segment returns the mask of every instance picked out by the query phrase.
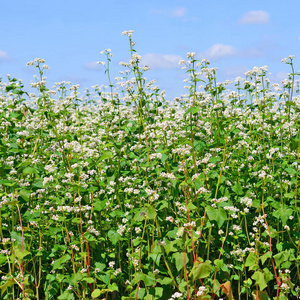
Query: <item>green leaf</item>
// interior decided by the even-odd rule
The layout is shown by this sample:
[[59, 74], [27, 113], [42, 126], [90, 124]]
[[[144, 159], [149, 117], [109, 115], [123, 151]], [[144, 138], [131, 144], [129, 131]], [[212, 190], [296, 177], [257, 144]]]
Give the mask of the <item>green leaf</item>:
[[[139, 288], [137, 292], [137, 290], [135, 290], [129, 295], [132, 297], [134, 297], [134, 299], [143, 299], [145, 294], [145, 288]], [[137, 293], [137, 298], [136, 296]]]
[[82, 279], [88, 283], [94, 283], [94, 279], [89, 277], [86, 277]]
[[160, 259], [162, 254], [158, 254], [152, 253], [147, 256], [149, 257], [154, 261], [157, 266], [159, 266], [160, 262]]
[[112, 291], [118, 291], [119, 289], [116, 283], [115, 282], [113, 283], [108, 285], [108, 289], [110, 289]]
[[165, 290], [161, 287], [156, 287], [154, 288], [155, 292], [155, 298], [157, 299], [161, 299], [161, 298], [163, 295], [163, 290]]
[[295, 192], [288, 192], [290, 193], [285, 193], [284, 196], [286, 198], [291, 199], [295, 198]]
[[256, 284], [258, 284], [261, 291], [265, 288], [267, 287], [267, 283], [264, 277], [264, 275], [261, 271], [257, 271], [250, 277], [256, 281]]
[[203, 185], [203, 181], [198, 179], [197, 178], [194, 182], [194, 184], [196, 188], [196, 189], [200, 189]]
[[95, 201], [93, 204], [93, 209], [96, 211], [102, 211], [106, 206], [106, 204], [104, 204], [108, 201], [106, 200], [102, 200], [104, 201]]
[[242, 195], [244, 194], [243, 191], [241, 184], [238, 182], [232, 187], [232, 190], [238, 195]]
[[156, 214], [156, 210], [152, 207], [149, 206], [147, 212], [147, 216], [149, 220], [150, 218], [150, 220], [155, 218], [157, 213]]
[[31, 192], [25, 189], [23, 189], [19, 191], [19, 196], [21, 196], [24, 200], [28, 202], [30, 197]]
[[35, 187], [39, 188], [43, 188], [43, 181], [40, 179], [38, 179], [38, 181], [37, 179], [33, 185]]
[[95, 289], [91, 295], [93, 298], [97, 298], [96, 297], [100, 296], [101, 292], [100, 289]]
[[193, 281], [201, 278], [205, 278], [209, 276], [212, 268], [210, 259], [208, 260], [203, 263], [201, 263], [197, 261], [195, 262], [191, 272], [190, 275], [191, 276]]
[[[16, 245], [20, 248], [22, 249], [22, 234], [18, 233], [14, 231], [12, 231], [11, 234], [11, 238], [15, 240], [14, 244], [15, 242], [15, 246]], [[25, 249], [27, 245], [25, 239], [23, 242], [23, 246]]]
[[252, 266], [256, 264], [256, 257], [254, 252], [250, 252], [246, 260], [245, 265], [247, 267], [248, 267]]
[[31, 167], [27, 167], [23, 170], [23, 174], [31, 174], [29, 175], [33, 174], [37, 175], [38, 174], [36, 169]]
[[272, 252], [270, 251], [267, 252], [263, 255], [260, 257], [262, 264], [264, 264], [266, 260], [272, 256]]
[[[176, 266], [177, 270], [180, 271], [184, 266], [184, 252], [175, 252], [175, 254], [174, 252], [172, 256], [173, 258], [174, 260], [175, 258]], [[187, 254], [186, 257], [186, 264], [187, 264], [189, 260]]]
[[73, 286], [76, 286], [76, 283], [81, 280], [83, 280], [81, 279], [85, 276], [81, 275], [83, 274], [79, 272], [74, 274], [72, 274], [70, 280]]
[[91, 234], [89, 232], [85, 232], [84, 234], [84, 238], [85, 237], [87, 241], [92, 242], [96, 241], [95, 237]]
[[111, 230], [108, 233], [108, 237], [110, 241], [111, 241], [113, 245], [116, 245], [119, 240], [121, 240], [122, 237], [121, 236], [119, 233]]
[[158, 210], [158, 211], [163, 209], [169, 206], [169, 203], [165, 200], [161, 200], [163, 201], [158, 202], [157, 206], [158, 206], [160, 207], [155, 209]]
[[187, 284], [184, 279], [179, 285], [179, 291], [183, 293], [185, 293], [187, 290]]
[[101, 157], [98, 159], [101, 160], [110, 159], [113, 155], [113, 153], [109, 151], [102, 153]]
[[10, 279], [8, 280], [4, 283], [4, 284], [0, 286], [1, 292], [1, 296], [4, 294], [8, 287], [15, 284], [15, 281]]
[[219, 227], [220, 228], [221, 228], [227, 218], [227, 216], [226, 212], [223, 208], [215, 209], [211, 207], [208, 207], [207, 213], [209, 220], [213, 221], [214, 220], [216, 221]]
[[265, 268], [263, 269], [264, 277], [267, 283], [273, 279], [274, 277], [273, 275], [268, 268]]
[[50, 283], [49, 284], [48, 294], [48, 298], [49, 300], [51, 299], [58, 293], [59, 289], [59, 283], [55, 281], [54, 281]]
[[0, 180], [0, 185], [10, 186], [8, 187], [10, 187], [15, 185], [16, 183], [16, 182], [9, 180]]
[[7, 255], [1, 254], [0, 255], [0, 266], [6, 264], [8, 261], [7, 257], [5, 256]]
[[288, 261], [290, 255], [289, 251], [285, 250], [285, 251], [280, 252], [277, 254], [273, 256], [273, 257], [275, 261], [276, 266], [279, 268], [281, 264], [282, 263], [286, 261]]
[[105, 269], [106, 265], [102, 263], [96, 262], [95, 265], [95, 267], [99, 269], [101, 271], [103, 271]]
[[106, 284], [108, 285], [110, 280], [110, 274], [103, 274], [95, 276]]
[[74, 300], [74, 296], [72, 292], [68, 291], [66, 291], [56, 299], [61, 300]]
[[221, 161], [221, 158], [219, 157], [211, 157], [209, 160], [209, 162], [215, 164], [220, 161]]
[[195, 210], [199, 208], [196, 206], [191, 202], [187, 204], [189, 205], [187, 207], [191, 210]]
[[22, 261], [24, 257], [32, 253], [26, 250], [23, 250], [23, 252], [20, 248], [16, 247], [15, 250], [15, 254], [17, 258], [21, 261]]
[[151, 286], [155, 284], [156, 280], [155, 278], [151, 277], [148, 275], [141, 273], [140, 273], [134, 278], [135, 279], [131, 282], [135, 284], [136, 283], [140, 281], [143, 281], [144, 282], [146, 286]]
[[168, 277], [164, 277], [163, 279], [161, 278], [159, 279], [159, 283], [162, 285], [169, 285], [173, 280], [172, 279]]
[[185, 113], [184, 116], [185, 116], [190, 113], [193, 115], [200, 111], [200, 107], [196, 106], [194, 106], [190, 107]]
[[56, 260], [55, 261], [53, 265], [53, 270], [60, 268], [61, 268], [64, 263], [71, 259], [71, 256], [67, 254], [65, 255], [60, 258]]
[[290, 208], [284, 209], [281, 207], [272, 213], [274, 217], [275, 217], [281, 220], [283, 226], [286, 225], [287, 221], [292, 214], [293, 214], [294, 210]]
[[215, 261], [214, 259], [214, 264], [220, 269], [222, 269], [224, 265], [223, 259], [216, 259]]
[[146, 215], [146, 212], [144, 208], [139, 209], [137, 212], [136, 212], [133, 220], [139, 222], [144, 220]]
[[146, 285], [147, 286], [151, 286], [155, 284], [156, 280], [155, 278], [148, 275], [145, 275], [144, 273], [144, 278], [143, 280]]
[[168, 159], [168, 155], [167, 155], [164, 153], [162, 153], [162, 157], [161, 160], [163, 163]]
[[290, 175], [293, 175], [297, 173], [297, 172], [294, 168], [288, 167], [284, 169], [286, 170], [285, 171]]

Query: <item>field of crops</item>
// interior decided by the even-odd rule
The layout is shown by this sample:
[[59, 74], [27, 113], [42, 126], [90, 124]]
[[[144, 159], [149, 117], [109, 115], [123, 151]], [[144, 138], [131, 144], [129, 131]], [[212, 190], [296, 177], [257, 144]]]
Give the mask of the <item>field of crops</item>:
[[[299, 210], [300, 132], [300, 101], [298, 81], [293, 68], [293, 55], [282, 61], [292, 68], [285, 81], [272, 84], [267, 77], [267, 67], [255, 68], [233, 82], [217, 82], [217, 69], [211, 67], [208, 60], [197, 61], [194, 53], [188, 53], [185, 61], [180, 61], [188, 76], [189, 87], [187, 96], [168, 101], [153, 81], [147, 82], [143, 77], [148, 68], [140, 66], [141, 57], [135, 52], [130, 31], [125, 33], [130, 41], [131, 61], [122, 64], [126, 69], [113, 85], [109, 76], [109, 89], [96, 86], [81, 97], [76, 86], [66, 82], [57, 83], [52, 89], [48, 87], [44, 75], [48, 68], [43, 59], [36, 59], [28, 64], [29, 69], [35, 67], [40, 78], [31, 84], [37, 93], [27, 93], [21, 81], [11, 77], [0, 81], [0, 297], [7, 300], [28, 299], [120, 299], [124, 300], [147, 299], [192, 300], [217, 299], [275, 299], [300, 299], [300, 221]], [[107, 67], [108, 77], [111, 52], [105, 49], [106, 62], [99, 62]]]

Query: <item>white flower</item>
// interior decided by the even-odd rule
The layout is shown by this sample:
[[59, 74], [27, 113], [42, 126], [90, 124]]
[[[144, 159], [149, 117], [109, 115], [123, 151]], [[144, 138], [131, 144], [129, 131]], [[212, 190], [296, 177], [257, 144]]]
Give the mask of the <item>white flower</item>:
[[189, 58], [193, 59], [196, 55], [196, 53], [194, 52], [188, 52], [187, 54], [187, 58]]
[[131, 37], [134, 32], [133, 30], [127, 30], [129, 31], [124, 31], [123, 30], [122, 35], [128, 35], [126, 36]]
[[202, 296], [206, 290], [207, 290], [205, 286], [200, 286], [197, 293], [197, 296]]
[[180, 298], [183, 294], [178, 292], [175, 292], [171, 297], [172, 300], [176, 298]]
[[165, 246], [166, 244], [164, 241], [160, 240], [158, 241], [157, 242], [157, 246]]
[[138, 235], [141, 231], [142, 233], [142, 229], [138, 227], [135, 227], [135, 231]]

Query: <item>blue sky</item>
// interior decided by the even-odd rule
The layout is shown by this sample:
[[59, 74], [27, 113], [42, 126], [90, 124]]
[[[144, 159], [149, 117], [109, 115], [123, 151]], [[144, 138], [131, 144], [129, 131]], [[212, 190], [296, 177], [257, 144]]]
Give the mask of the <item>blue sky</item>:
[[99, 52], [107, 48], [111, 49], [113, 54], [111, 73], [113, 78], [119, 76], [118, 72], [125, 69], [119, 65], [120, 61], [128, 62], [130, 58], [128, 38], [121, 33], [127, 30], [134, 30], [133, 38], [137, 52], [143, 57], [143, 62], [151, 68], [145, 75], [149, 80], [156, 79], [160, 89], [165, 90], [168, 101], [187, 92], [184, 88], [186, 75], [178, 64], [179, 60], [185, 58], [187, 52], [196, 52], [198, 59], [207, 58], [211, 61], [211, 67], [218, 67], [217, 81], [232, 80], [256, 66], [267, 65], [272, 75], [268, 76], [272, 82], [280, 82], [290, 70], [286, 64], [281, 63], [281, 59], [290, 55], [295, 55], [295, 71], [299, 71], [300, 29], [299, 15], [300, 7], [300, 0], [253, 0], [249, 1], [219, 0], [202, 1], [190, 0], [118, 0], [104, 1], [88, 0], [84, 1], [56, 0], [48, 1], [25, 0], [21, 1], [2, 1], [0, 13], [0, 76], [5, 78], [7, 74], [23, 80], [27, 87], [38, 70], [26, 67], [26, 63], [37, 57], [44, 58], [51, 69], [45, 72], [50, 89], [55, 82], [66, 80], [85, 88], [98, 84], [109, 84], [103, 66], [96, 65], [95, 61], [102, 61], [106, 58]]

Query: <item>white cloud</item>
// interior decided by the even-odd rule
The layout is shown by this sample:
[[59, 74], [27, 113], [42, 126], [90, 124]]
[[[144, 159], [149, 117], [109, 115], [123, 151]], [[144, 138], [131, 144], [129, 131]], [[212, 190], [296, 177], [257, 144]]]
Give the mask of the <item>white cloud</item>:
[[233, 56], [238, 54], [238, 50], [234, 47], [230, 45], [219, 44], [215, 44], [210, 48], [205, 51], [206, 52], [200, 53], [200, 55], [203, 59], [204, 58], [216, 60], [227, 57]]
[[288, 78], [287, 72], [283, 71], [280, 71], [274, 74], [273, 73], [268, 76], [271, 82], [273, 83], [277, 83], [281, 84], [281, 81], [285, 79], [289, 79]]
[[223, 71], [224, 75], [232, 77], [243, 76], [245, 72], [249, 71], [249, 67], [248, 69], [245, 65], [238, 65], [234, 66], [228, 66], [223, 68]]
[[266, 54], [264, 52], [257, 48], [250, 48], [248, 49], [243, 49], [243, 51], [240, 51], [240, 56], [245, 58], [258, 57], [262, 57]]
[[170, 15], [174, 17], [185, 17], [186, 15], [186, 8], [184, 7], [177, 7], [171, 10], [164, 10], [154, 9], [150, 10], [151, 13], [160, 14], [165, 14]]
[[83, 63], [83, 67], [88, 70], [93, 70], [97, 71], [101, 70], [101, 65], [97, 64], [97, 61], [93, 61], [91, 62], [87, 62]]
[[176, 17], [184, 17], [186, 14], [186, 9], [183, 7], [178, 7], [171, 11], [171, 14]]
[[250, 11], [241, 16], [241, 17], [239, 21], [240, 24], [266, 24], [269, 22], [270, 18], [269, 14], [267, 12], [263, 11]]
[[163, 10], [154, 9], [149, 11], [152, 13], [161, 14], [165, 13], [164, 12]]
[[179, 66], [179, 62], [182, 58], [180, 56], [176, 55], [167, 55], [159, 54], [149, 53], [142, 56], [142, 61], [141, 61], [143, 65], [147, 65], [152, 69], [167, 69], [178, 68]]
[[0, 62], [9, 61], [11, 59], [9, 55], [4, 51], [0, 50]]
[[63, 81], [69, 81], [73, 84], [78, 84], [82, 85], [86, 83], [87, 82], [87, 78], [80, 77], [75, 75], [76, 76], [72, 75], [66, 75], [68, 76], [60, 77], [59, 78], [58, 82]]
[[250, 48], [238, 49], [231, 45], [219, 44], [215, 44], [205, 51], [196, 55], [200, 58], [206, 58], [212, 60], [218, 60], [224, 58], [231, 57], [252, 58], [261, 57], [266, 56], [264, 52], [258, 48]]

